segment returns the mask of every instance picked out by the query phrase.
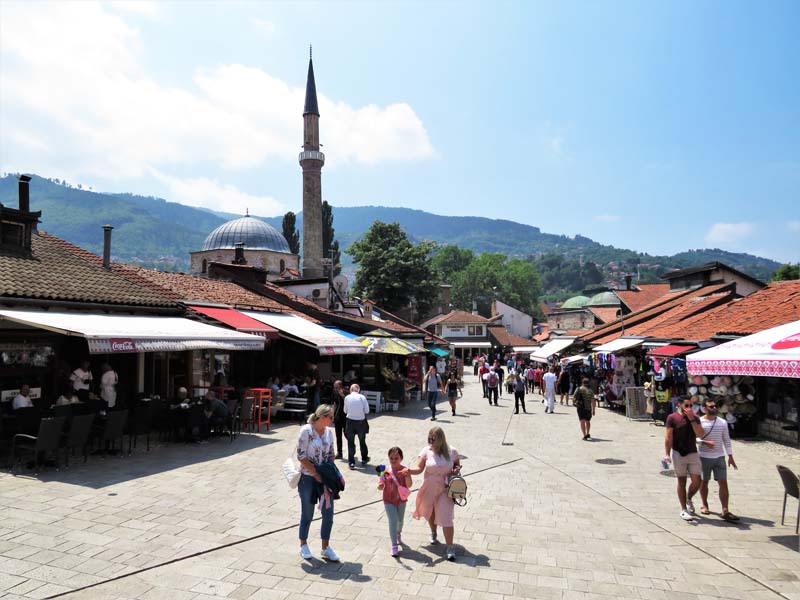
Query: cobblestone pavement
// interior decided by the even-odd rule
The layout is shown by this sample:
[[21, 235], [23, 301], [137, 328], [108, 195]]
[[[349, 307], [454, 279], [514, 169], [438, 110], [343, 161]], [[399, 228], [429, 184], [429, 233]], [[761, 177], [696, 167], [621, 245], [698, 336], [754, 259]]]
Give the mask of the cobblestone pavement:
[[[663, 428], [598, 408], [591, 442], [582, 442], [574, 409], [557, 405], [555, 415], [544, 414], [539, 395], [527, 397], [529, 414], [513, 415], [513, 401], [506, 395], [497, 407], [490, 407], [470, 373], [455, 418], [443, 410], [438, 422], [461, 453], [469, 487], [469, 505], [456, 509], [457, 561], [443, 561], [443, 545], [429, 546], [427, 525], [411, 518], [413, 495], [407, 512], [400, 559], [390, 557], [388, 533], [373, 466], [384, 461], [387, 447], [397, 444], [412, 458], [425, 443], [430, 417], [422, 402], [373, 418], [368, 439], [373, 465], [345, 472], [348, 487], [337, 505], [332, 544], [343, 560], [339, 565], [300, 559], [297, 540], [298, 500], [282, 478], [279, 467], [292, 450], [299, 426], [287, 424], [260, 435], [246, 433], [230, 444], [222, 438], [204, 446], [162, 445], [146, 453], [141, 447], [128, 457], [91, 458], [88, 464], [31, 477], [0, 474], [0, 598], [62, 598], [78, 600], [172, 600], [332, 598], [388, 600], [417, 597], [456, 600], [533, 598], [552, 599], [666, 598], [800, 599], [800, 555], [794, 529], [795, 501], [790, 498], [786, 525], [780, 526], [783, 489], [774, 465], [779, 462], [800, 471], [798, 453], [790, 449], [779, 456], [758, 444], [733, 443], [740, 469], [731, 474], [732, 510], [743, 517], [737, 526], [712, 515], [687, 524], [679, 519], [674, 479], [660, 470], [659, 460], [663, 452]], [[319, 555], [319, 521], [311, 529], [311, 551]]]

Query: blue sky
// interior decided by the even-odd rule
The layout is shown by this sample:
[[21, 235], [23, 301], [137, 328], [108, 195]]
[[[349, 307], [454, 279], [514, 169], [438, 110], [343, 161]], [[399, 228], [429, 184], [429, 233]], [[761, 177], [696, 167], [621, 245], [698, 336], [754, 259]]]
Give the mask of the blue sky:
[[301, 144], [301, 116], [309, 42], [313, 43], [321, 116], [321, 136], [328, 162], [323, 172], [323, 197], [337, 206], [375, 204], [418, 208], [441, 214], [504, 218], [539, 226], [544, 232], [585, 235], [601, 242], [660, 254], [707, 246], [749, 252], [783, 261], [800, 261], [800, 5], [796, 2], [529, 2], [289, 3], [13, 2], [0, 2], [0, 170], [36, 172], [107, 191], [129, 191], [227, 211], [274, 215], [301, 209], [301, 178], [296, 156]]

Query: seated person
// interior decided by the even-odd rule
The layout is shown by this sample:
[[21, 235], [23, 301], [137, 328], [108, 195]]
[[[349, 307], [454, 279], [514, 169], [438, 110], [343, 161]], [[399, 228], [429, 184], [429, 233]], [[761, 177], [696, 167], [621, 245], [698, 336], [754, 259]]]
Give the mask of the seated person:
[[221, 431], [227, 423], [230, 413], [226, 403], [217, 398], [213, 391], [209, 391], [206, 396], [204, 402], [204, 412], [206, 417], [209, 430]]
[[23, 384], [20, 389], [19, 393], [15, 396], [13, 400], [12, 405], [13, 410], [16, 410], [24, 408], [33, 408], [34, 406], [32, 401], [30, 397], [30, 388], [28, 384]]
[[280, 382], [280, 380], [277, 376], [270, 381], [269, 387], [271, 390], [273, 394], [274, 394], [281, 389]]
[[80, 403], [80, 399], [74, 391], [71, 386], [64, 389], [62, 393], [56, 401], [54, 406], [63, 406]]
[[285, 383], [281, 390], [287, 391], [287, 395], [292, 395], [297, 396], [301, 393], [298, 387], [297, 387], [295, 378], [290, 378], [289, 382]]

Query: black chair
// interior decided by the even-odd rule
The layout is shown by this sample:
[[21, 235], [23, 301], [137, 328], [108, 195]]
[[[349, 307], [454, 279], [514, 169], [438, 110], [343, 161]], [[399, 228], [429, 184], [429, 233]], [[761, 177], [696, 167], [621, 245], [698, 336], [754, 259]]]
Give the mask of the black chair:
[[69, 456], [76, 448], [80, 448], [84, 457], [84, 464], [88, 459], [88, 442], [95, 416], [94, 414], [87, 414], [75, 416], [71, 420], [68, 432], [64, 436], [63, 444], [65, 459], [65, 466], [69, 468]]
[[123, 439], [125, 432], [125, 427], [128, 416], [128, 410], [120, 410], [116, 411], [111, 411], [107, 413], [105, 426], [101, 435], [100, 439], [107, 451], [109, 450], [114, 451], [116, 446], [116, 441], [119, 440], [120, 444], [120, 449], [122, 449]]
[[72, 417], [74, 413], [72, 405], [57, 405], [53, 407], [53, 415], [56, 417], [64, 417], [68, 419], [68, 420]]
[[231, 442], [241, 431], [241, 416], [239, 413], [239, 401], [235, 398], [229, 398], [226, 402], [229, 411], [228, 424]]
[[[195, 441], [199, 438], [204, 440], [208, 435], [209, 431], [208, 426], [208, 421], [205, 414], [202, 403], [195, 402], [189, 406], [186, 424], [185, 438], [186, 442]], [[195, 437], [195, 430], [199, 431]]]
[[17, 409], [11, 413], [13, 417], [12, 424], [13, 430], [15, 434], [25, 434], [35, 436], [38, 432], [42, 415], [38, 407], [26, 407]]
[[[66, 419], [62, 417], [55, 417], [40, 420], [37, 436], [21, 433], [16, 434], [13, 439], [11, 459], [12, 471], [16, 468], [19, 453], [34, 453], [34, 469], [38, 472], [40, 455], [46, 457], [48, 452], [57, 453], [61, 440], [61, 435]], [[56, 457], [56, 465], [58, 468], [57, 455]]]
[[150, 402], [140, 402], [128, 421], [127, 431], [129, 439], [128, 455], [132, 454], [132, 448], [136, 447], [139, 435], [146, 435], [147, 452], [149, 452], [150, 446], [151, 416], [151, 409]]
[[253, 409], [254, 403], [253, 396], [245, 395], [244, 399], [243, 399], [239, 413], [239, 431], [241, 431], [243, 426], [250, 430], [254, 429]]
[[796, 535], [800, 528], [800, 478], [788, 468], [781, 465], [777, 465], [777, 469], [781, 477], [785, 491], [783, 505], [781, 524], [782, 526], [784, 523], [788, 495], [798, 499], [798, 506], [796, 524]]

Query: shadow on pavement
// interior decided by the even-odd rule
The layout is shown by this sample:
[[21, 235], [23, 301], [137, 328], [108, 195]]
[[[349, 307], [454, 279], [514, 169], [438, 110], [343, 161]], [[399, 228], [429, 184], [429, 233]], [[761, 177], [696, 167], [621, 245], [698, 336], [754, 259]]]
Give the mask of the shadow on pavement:
[[790, 550], [800, 553], [800, 536], [796, 535], [787, 535], [783, 536], [769, 536], [770, 540], [785, 547]]
[[309, 575], [315, 575], [324, 580], [337, 581], [347, 580], [357, 583], [365, 583], [371, 581], [373, 577], [363, 574], [363, 569], [360, 563], [351, 562], [333, 563], [322, 560], [315, 557], [301, 565], [301, 569]]

